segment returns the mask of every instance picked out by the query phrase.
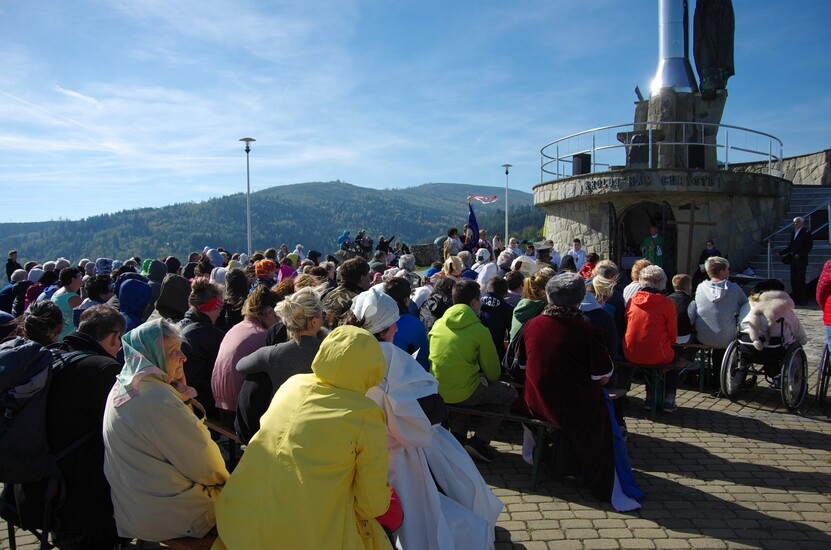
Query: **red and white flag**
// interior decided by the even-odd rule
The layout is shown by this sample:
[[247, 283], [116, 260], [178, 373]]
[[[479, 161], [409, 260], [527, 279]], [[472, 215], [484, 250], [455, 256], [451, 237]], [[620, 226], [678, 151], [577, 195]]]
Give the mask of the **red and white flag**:
[[468, 203], [472, 200], [476, 200], [483, 204], [487, 204], [492, 203], [497, 201], [498, 197], [496, 196], [468, 196]]

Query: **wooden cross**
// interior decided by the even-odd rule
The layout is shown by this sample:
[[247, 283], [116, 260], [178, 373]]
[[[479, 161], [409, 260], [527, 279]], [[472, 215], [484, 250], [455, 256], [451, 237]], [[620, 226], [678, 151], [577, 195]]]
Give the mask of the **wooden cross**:
[[[694, 230], [696, 226], [714, 226], [719, 225], [715, 222], [695, 222], [695, 211], [699, 209], [696, 205], [694, 200], [689, 203], [678, 207], [678, 211], [687, 210], [691, 211], [689, 221], [670, 221], [666, 222], [677, 226], [684, 225], [689, 225], [688, 246], [687, 267], [686, 272], [692, 276], [692, 265], [694, 234]], [[698, 269], [698, 265], [696, 265], [696, 270]]]

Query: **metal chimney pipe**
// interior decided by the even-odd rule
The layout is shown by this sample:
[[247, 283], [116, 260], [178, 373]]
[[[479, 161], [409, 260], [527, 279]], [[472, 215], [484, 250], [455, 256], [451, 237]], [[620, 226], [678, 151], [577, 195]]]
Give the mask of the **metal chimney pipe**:
[[657, 72], [651, 84], [651, 95], [658, 95], [661, 89], [667, 87], [674, 88], [676, 92], [691, 93], [698, 91], [695, 77], [689, 60], [689, 45], [688, 0], [659, 0], [659, 62]]

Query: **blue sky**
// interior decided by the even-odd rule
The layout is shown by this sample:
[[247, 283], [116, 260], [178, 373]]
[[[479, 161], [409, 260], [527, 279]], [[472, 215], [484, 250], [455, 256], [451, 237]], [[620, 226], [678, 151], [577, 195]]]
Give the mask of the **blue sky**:
[[[366, 188], [408, 187], [432, 181], [504, 186], [501, 164], [513, 163], [510, 186], [528, 191], [540, 181], [540, 148], [550, 141], [581, 130], [632, 121], [635, 85], [647, 93], [658, 63], [656, 0], [465, 1], [461, 0], [272, 1], [38, 0], [31, 2], [0, 1], [0, 222], [79, 218], [127, 209], [206, 199], [245, 190], [245, 155], [239, 137], [255, 137], [250, 159], [252, 191], [283, 184], [340, 179]], [[729, 98], [723, 122], [771, 133], [784, 140], [786, 157], [831, 147], [831, 55], [831, 1], [734, 0], [737, 24], [735, 54], [736, 75], [728, 82]]]

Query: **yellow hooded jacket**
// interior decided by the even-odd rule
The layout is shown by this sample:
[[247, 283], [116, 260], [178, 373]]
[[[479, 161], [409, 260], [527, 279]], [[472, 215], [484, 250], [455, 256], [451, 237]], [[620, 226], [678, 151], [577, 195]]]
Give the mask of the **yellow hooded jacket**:
[[375, 518], [388, 510], [390, 499], [386, 427], [383, 410], [365, 395], [366, 391], [381, 382], [387, 365], [377, 340], [364, 329], [344, 325], [334, 330], [324, 341], [312, 365], [313, 374], [295, 375], [280, 387], [262, 418], [260, 430], [252, 439], [216, 504], [218, 539], [213, 549], [299, 548], [364, 549], [390, 548], [389, 540]]

